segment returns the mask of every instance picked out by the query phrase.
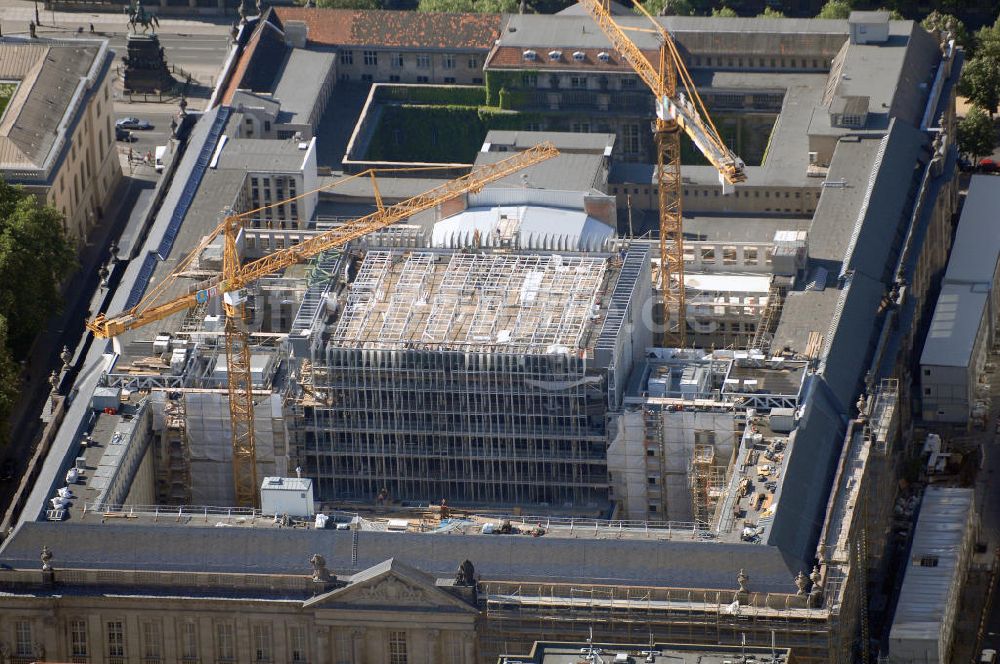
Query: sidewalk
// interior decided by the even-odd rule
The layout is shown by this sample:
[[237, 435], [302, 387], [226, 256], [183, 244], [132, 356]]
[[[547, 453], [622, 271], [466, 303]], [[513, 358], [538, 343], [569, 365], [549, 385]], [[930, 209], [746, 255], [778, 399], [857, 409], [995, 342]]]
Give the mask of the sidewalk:
[[[123, 35], [126, 31], [127, 18], [124, 13], [114, 12], [68, 12], [43, 10], [40, 5], [38, 13], [42, 23], [38, 32], [75, 32], [78, 26], [83, 26], [85, 33], [92, 22], [96, 32], [105, 32], [105, 36]], [[185, 18], [159, 17], [160, 29], [163, 33], [186, 34], [228, 34], [235, 16], [205, 16], [196, 18]], [[21, 0], [0, 2], [0, 19], [5, 25], [4, 33], [13, 33], [27, 32], [28, 23], [34, 21], [35, 16], [34, 3]]]

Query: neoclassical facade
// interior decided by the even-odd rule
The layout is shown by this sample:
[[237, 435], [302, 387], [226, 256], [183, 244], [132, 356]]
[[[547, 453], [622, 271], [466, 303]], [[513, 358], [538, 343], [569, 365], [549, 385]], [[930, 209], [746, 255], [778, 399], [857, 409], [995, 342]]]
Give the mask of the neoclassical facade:
[[0, 605], [0, 663], [24, 663], [36, 661], [77, 662], [92, 664], [221, 663], [237, 662], [355, 664], [416, 664], [476, 662], [479, 658], [475, 631], [478, 613], [474, 604], [475, 588], [437, 579], [392, 559], [345, 579], [287, 576], [72, 570], [0, 572], [4, 598]]

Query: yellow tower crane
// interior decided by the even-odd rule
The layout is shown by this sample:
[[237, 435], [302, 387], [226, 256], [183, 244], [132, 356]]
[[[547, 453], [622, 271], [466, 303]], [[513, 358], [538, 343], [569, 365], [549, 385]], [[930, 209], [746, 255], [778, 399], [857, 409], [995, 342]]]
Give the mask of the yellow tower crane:
[[[652, 21], [655, 29], [649, 30], [660, 37], [659, 62], [656, 67], [626, 33], [627, 29], [614, 21], [604, 0], [578, 0], [586, 9], [613, 46], [653, 93], [656, 111], [654, 138], [657, 150], [657, 185], [658, 189], [660, 261], [659, 279], [663, 302], [664, 333], [663, 346], [686, 346], [686, 310], [684, 280], [684, 256], [682, 226], [682, 188], [680, 154], [680, 130], [684, 131], [700, 151], [718, 171], [723, 187], [745, 181], [744, 162], [726, 146], [712, 122], [670, 34], [636, 1], [635, 6]], [[678, 80], [683, 90], [678, 94]]]
[[[153, 289], [133, 309], [111, 316], [99, 315], [86, 326], [97, 338], [110, 338], [160, 320], [222, 294], [226, 317], [225, 343], [232, 436], [232, 458], [236, 503], [242, 506], [257, 506], [257, 483], [253, 399], [248, 334], [243, 315], [243, 288], [259, 279], [378, 230], [466, 193], [480, 191], [483, 186], [557, 155], [559, 151], [550, 143], [546, 142], [498, 162], [480, 167], [468, 174], [393, 205], [383, 206], [379, 195], [377, 211], [312, 237], [300, 243], [243, 264], [238, 253], [237, 238], [245, 219], [255, 211], [229, 215]], [[166, 296], [168, 288], [211, 241], [221, 233], [224, 240], [223, 269], [220, 275], [202, 282], [182, 295], [171, 298]]]

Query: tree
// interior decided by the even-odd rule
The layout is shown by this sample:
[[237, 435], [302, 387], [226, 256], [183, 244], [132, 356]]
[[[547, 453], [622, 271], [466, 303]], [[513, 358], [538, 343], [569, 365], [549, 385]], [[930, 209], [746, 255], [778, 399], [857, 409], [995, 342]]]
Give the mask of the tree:
[[716, 8], [712, 10], [711, 15], [713, 17], [728, 17], [733, 18], [738, 17], [738, 14], [732, 9], [723, 5], [722, 7]]
[[771, 7], [766, 7], [763, 12], [758, 15], [758, 18], [770, 18], [774, 19], [785, 18], [786, 16], [782, 11], [775, 9]]
[[345, 9], [357, 9], [361, 10], [376, 9], [382, 8], [378, 0], [316, 0], [316, 6], [320, 8]]
[[997, 111], [997, 107], [1000, 102], [1000, 58], [994, 57], [984, 54], [974, 57], [963, 68], [959, 82], [958, 92], [969, 99], [971, 103], [988, 112], [992, 116]]
[[967, 114], [957, 125], [957, 138], [960, 151], [970, 157], [974, 163], [978, 162], [979, 158], [992, 153], [995, 143], [995, 132], [992, 120], [980, 108], [972, 107]]
[[829, 0], [821, 9], [817, 17], [823, 19], [844, 19], [848, 18], [851, 11], [851, 7], [847, 0]]
[[47, 320], [62, 305], [58, 285], [75, 267], [75, 252], [64, 235], [62, 214], [50, 206], [38, 206], [35, 196], [0, 180], [0, 311], [5, 315], [7, 324], [6, 336], [7, 348], [16, 358], [25, 356], [34, 338], [43, 328]]
[[0, 314], [0, 445], [7, 442], [8, 432], [5, 424], [8, 420], [19, 393], [19, 368], [7, 348], [7, 322], [4, 316]]
[[417, 10], [423, 12], [481, 13], [517, 13], [519, 6], [518, 0], [419, 0]]
[[971, 53], [974, 45], [973, 40], [964, 23], [953, 15], [944, 13], [934, 10], [921, 22], [922, 27], [929, 32], [934, 31], [943, 32], [951, 30], [957, 43]]
[[[695, 14], [695, 9], [688, 0], [646, 0], [642, 3], [646, 11], [655, 16], [691, 16]], [[639, 9], [635, 9], [636, 13], [639, 13]]]
[[878, 11], [884, 11], [888, 12], [890, 20], [905, 20], [905, 18], [899, 10], [892, 8], [881, 7]]

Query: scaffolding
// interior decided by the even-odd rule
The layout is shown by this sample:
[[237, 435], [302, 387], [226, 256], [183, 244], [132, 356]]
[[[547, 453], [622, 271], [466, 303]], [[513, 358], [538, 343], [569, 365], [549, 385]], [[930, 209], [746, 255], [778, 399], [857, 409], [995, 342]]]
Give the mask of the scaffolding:
[[769, 351], [774, 330], [779, 320], [785, 296], [787, 289], [776, 285], [774, 277], [772, 279], [767, 297], [767, 303], [763, 310], [760, 320], [757, 325], [752, 340], [747, 348], [764, 352]]
[[693, 516], [696, 521], [710, 521], [714, 511], [714, 506], [710, 506], [709, 490], [711, 470], [715, 462], [715, 444], [702, 444], [696, 443], [690, 464], [689, 479], [691, 490]]
[[551, 352], [553, 346], [578, 350], [606, 273], [607, 258], [551, 255], [531, 255], [369, 251], [350, 287], [340, 318], [331, 331], [330, 340], [335, 346], [380, 349], [402, 348], [416, 345], [437, 350], [452, 350], [518, 353]]
[[792, 647], [798, 662], [850, 662], [845, 653], [833, 652], [832, 615], [825, 607], [809, 608], [807, 597], [794, 594], [637, 586], [487, 581], [478, 584], [479, 604], [485, 618], [480, 643], [484, 661], [493, 661], [500, 652], [528, 652], [534, 641], [584, 641], [592, 628], [594, 640], [604, 643], [642, 642], [651, 639], [677, 643], [739, 645], [745, 640], [746, 645]]
[[[438, 251], [372, 250], [363, 257], [353, 280], [337, 297], [338, 316], [311, 347], [302, 370], [307, 377], [299, 423], [304, 471], [315, 479], [319, 500], [369, 500], [385, 491], [394, 499], [448, 500], [454, 504], [520, 505], [544, 503], [555, 506], [594, 509], [607, 502], [606, 419], [609, 384], [606, 367], [598, 363], [593, 345], [603, 320], [598, 302], [624, 274], [608, 257]], [[604, 362], [610, 364], [626, 345], [618, 343]], [[632, 334], [625, 326], [616, 335]]]
[[[658, 409], [647, 408], [643, 408], [644, 424], [644, 446], [646, 451], [647, 467], [647, 477], [650, 471], [656, 472], [656, 477], [663, 478], [667, 477], [666, 458], [666, 452], [664, 444], [663, 421], [662, 412]], [[668, 497], [662, 479], [658, 485], [652, 486], [647, 484], [647, 493], [656, 488], [659, 492], [659, 496], [648, 496], [649, 500], [655, 498], [659, 511], [665, 518], [669, 513]]]
[[182, 393], [167, 393], [164, 409], [164, 419], [163, 442], [165, 454], [164, 472], [160, 474], [161, 480], [160, 484], [165, 504], [189, 504], [191, 500], [191, 465], [189, 445], [187, 433], [185, 400]]

